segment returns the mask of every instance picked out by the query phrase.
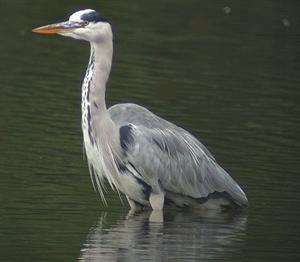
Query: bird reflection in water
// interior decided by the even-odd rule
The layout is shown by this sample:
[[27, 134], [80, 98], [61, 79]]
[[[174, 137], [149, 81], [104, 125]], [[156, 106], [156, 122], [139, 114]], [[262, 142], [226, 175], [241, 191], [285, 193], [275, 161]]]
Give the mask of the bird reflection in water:
[[118, 218], [114, 217], [115, 213], [102, 212], [97, 225], [92, 227], [80, 252], [79, 261], [174, 261], [178, 260], [183, 261], [193, 261], [223, 259], [242, 248], [247, 222], [247, 217], [245, 213], [236, 214], [228, 213], [210, 213], [200, 214], [195, 211], [190, 211], [178, 212], [164, 210], [164, 222], [150, 222], [151, 212], [145, 212], [132, 215], [121, 214]]

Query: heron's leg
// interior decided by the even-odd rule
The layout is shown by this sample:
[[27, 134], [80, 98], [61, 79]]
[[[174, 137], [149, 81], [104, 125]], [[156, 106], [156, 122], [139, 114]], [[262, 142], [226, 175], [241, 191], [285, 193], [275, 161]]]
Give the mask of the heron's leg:
[[153, 210], [150, 215], [149, 218], [149, 222], [163, 222], [164, 220], [163, 215], [163, 211], [161, 210]]
[[131, 199], [127, 196], [126, 197], [127, 199], [132, 212], [141, 211], [143, 208], [143, 206], [137, 203]]
[[149, 198], [150, 203], [153, 210], [162, 210], [164, 205], [164, 192], [160, 191], [157, 193], [155, 193], [152, 191]]

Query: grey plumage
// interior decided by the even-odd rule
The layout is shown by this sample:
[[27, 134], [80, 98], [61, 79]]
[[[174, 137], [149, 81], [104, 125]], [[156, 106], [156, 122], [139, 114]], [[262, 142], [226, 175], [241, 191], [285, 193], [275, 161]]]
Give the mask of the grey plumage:
[[[161, 186], [163, 190], [169, 192], [168, 196], [180, 205], [179, 201], [186, 201], [187, 197], [192, 197], [196, 203], [199, 198], [205, 203], [204, 199], [217, 192], [220, 193], [217, 197], [221, 197], [222, 193], [233, 202], [239, 206], [243, 206], [247, 205], [247, 199], [244, 193], [234, 180], [229, 176], [227, 172], [216, 163], [215, 159], [202, 143], [185, 130], [157, 116], [146, 109], [135, 104], [118, 104], [110, 108], [109, 112], [112, 119], [121, 128], [130, 124], [132, 125], [131, 141], [126, 146], [126, 155], [124, 162], [133, 164], [146, 183], [150, 185]], [[172, 197], [175, 193], [176, 197]], [[190, 198], [189, 203], [192, 202]]]

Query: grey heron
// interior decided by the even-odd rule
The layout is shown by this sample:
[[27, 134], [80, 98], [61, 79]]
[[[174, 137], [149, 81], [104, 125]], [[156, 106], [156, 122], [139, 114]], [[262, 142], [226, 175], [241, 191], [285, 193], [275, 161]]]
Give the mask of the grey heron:
[[111, 26], [107, 20], [93, 9], [85, 9], [71, 15], [68, 21], [44, 26], [34, 29], [33, 32], [45, 34], [58, 34], [69, 37], [88, 41], [90, 45], [90, 57], [85, 77], [82, 86], [82, 128], [84, 145], [91, 177], [95, 189], [99, 191], [102, 201], [106, 203], [104, 195], [107, 183], [116, 191], [124, 193], [132, 210], [150, 207], [154, 210], [162, 210], [165, 204], [174, 204], [179, 207], [194, 206], [206, 209], [221, 209], [228, 206], [246, 207], [248, 202], [245, 194], [240, 187], [220, 165], [202, 143], [187, 131], [163, 119], [141, 106], [131, 103], [117, 104], [107, 109], [105, 99], [106, 85], [110, 74], [113, 51], [113, 36]]

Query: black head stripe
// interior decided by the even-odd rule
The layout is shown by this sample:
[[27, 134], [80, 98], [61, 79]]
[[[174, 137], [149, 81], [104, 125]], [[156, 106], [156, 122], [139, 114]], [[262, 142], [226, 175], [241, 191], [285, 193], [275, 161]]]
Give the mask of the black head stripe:
[[82, 20], [92, 22], [106, 22], [108, 21], [97, 12], [95, 11], [93, 11], [82, 15], [81, 18]]

